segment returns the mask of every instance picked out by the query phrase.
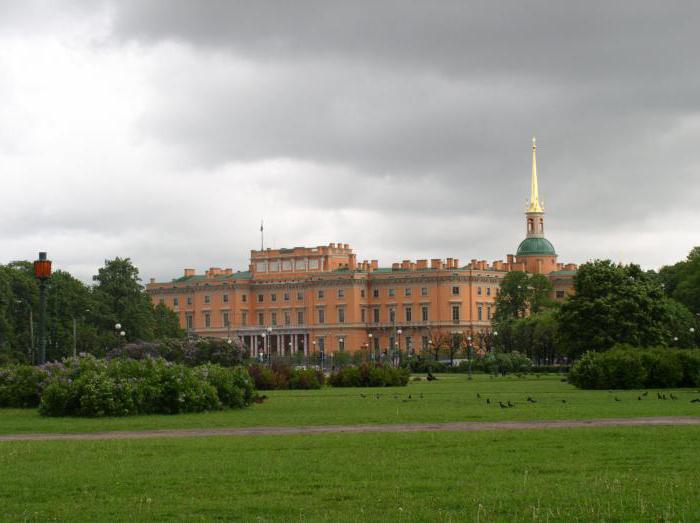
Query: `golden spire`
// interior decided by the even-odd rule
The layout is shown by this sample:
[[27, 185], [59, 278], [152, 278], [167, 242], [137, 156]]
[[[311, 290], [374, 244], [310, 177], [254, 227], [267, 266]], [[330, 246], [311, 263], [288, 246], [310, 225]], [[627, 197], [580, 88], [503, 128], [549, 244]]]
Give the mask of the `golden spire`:
[[526, 212], [533, 213], [543, 213], [544, 209], [540, 202], [538, 188], [536, 153], [536, 141], [533, 136], [532, 143], [532, 165], [531, 188], [531, 195], [528, 207]]

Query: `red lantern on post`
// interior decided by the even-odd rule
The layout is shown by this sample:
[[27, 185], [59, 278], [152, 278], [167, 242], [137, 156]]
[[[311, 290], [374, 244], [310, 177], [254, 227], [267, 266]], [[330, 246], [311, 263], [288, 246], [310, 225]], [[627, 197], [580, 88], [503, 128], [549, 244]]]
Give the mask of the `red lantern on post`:
[[34, 271], [35, 277], [39, 280], [40, 294], [39, 343], [39, 364], [44, 364], [46, 361], [46, 283], [51, 275], [51, 261], [47, 259], [46, 252], [39, 252], [39, 259], [34, 262]]
[[40, 252], [38, 260], [34, 261], [34, 272], [35, 276], [38, 280], [43, 281], [50, 278], [51, 274], [52, 262], [46, 258], [46, 252]]

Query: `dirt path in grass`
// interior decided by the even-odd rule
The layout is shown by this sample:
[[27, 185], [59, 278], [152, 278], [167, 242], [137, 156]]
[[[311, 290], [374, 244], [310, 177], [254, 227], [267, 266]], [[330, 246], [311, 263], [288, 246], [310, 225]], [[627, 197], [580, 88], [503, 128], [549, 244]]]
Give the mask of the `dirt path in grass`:
[[56, 433], [0, 435], [0, 441], [96, 440], [138, 439], [149, 438], [169, 438], [229, 436], [284, 435], [337, 433], [362, 433], [464, 431], [543, 429], [633, 426], [700, 425], [700, 417], [648, 417], [646, 418], [621, 418], [577, 420], [527, 421], [429, 423], [399, 424], [289, 427], [264, 427], [197, 429], [179, 429], [136, 431], [122, 431], [87, 433]]

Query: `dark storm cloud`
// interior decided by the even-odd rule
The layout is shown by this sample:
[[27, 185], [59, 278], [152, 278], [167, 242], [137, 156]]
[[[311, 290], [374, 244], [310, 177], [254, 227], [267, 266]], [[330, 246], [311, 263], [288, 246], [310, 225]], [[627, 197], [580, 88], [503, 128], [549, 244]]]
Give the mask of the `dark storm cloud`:
[[[691, 181], [692, 169], [684, 169], [685, 162], [698, 162], [695, 156], [677, 158], [673, 149], [658, 151], [660, 135], [675, 127], [682, 116], [699, 110], [700, 71], [694, 49], [700, 48], [700, 9], [694, 3], [528, 2], [344, 2], [121, 2], [113, 6], [115, 37], [151, 44], [174, 40], [210, 57], [197, 73], [182, 76], [165, 67], [155, 84], [172, 89], [142, 121], [144, 130], [159, 140], [191, 149], [194, 161], [204, 165], [278, 157], [351, 166], [357, 170], [356, 181], [369, 192], [377, 176], [392, 175], [399, 184], [430, 175], [445, 189], [442, 204], [452, 213], [463, 203], [453, 191], [477, 195], [469, 204], [486, 212], [496, 198], [522, 201], [527, 185], [529, 135], [540, 135], [544, 192], [572, 211], [570, 221], [607, 227], [582, 216], [595, 203], [601, 216], [622, 221], [636, 219], [647, 209], [646, 196], [653, 192], [656, 200], [668, 204], [696, 196], [679, 190]], [[219, 59], [222, 52], [254, 66], [251, 79], [237, 77], [237, 64]], [[615, 203], [623, 191], [629, 198], [624, 213]], [[332, 188], [318, 199], [320, 203], [337, 201]], [[659, 184], [659, 171], [673, 170], [676, 174]]]

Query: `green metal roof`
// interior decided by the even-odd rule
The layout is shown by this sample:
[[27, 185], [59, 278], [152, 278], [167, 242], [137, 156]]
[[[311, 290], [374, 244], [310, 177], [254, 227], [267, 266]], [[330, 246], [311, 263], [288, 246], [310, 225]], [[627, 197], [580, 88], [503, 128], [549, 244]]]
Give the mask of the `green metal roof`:
[[172, 281], [179, 283], [182, 282], [193, 282], [213, 280], [247, 279], [251, 278], [251, 271], [238, 271], [238, 272], [228, 275], [223, 274], [215, 276], [209, 277], [203, 274], [199, 275], [189, 276], [185, 276], [178, 278]]
[[547, 239], [540, 237], [530, 237], [522, 241], [518, 247], [516, 255], [518, 256], [539, 255], [557, 255], [553, 246]]

